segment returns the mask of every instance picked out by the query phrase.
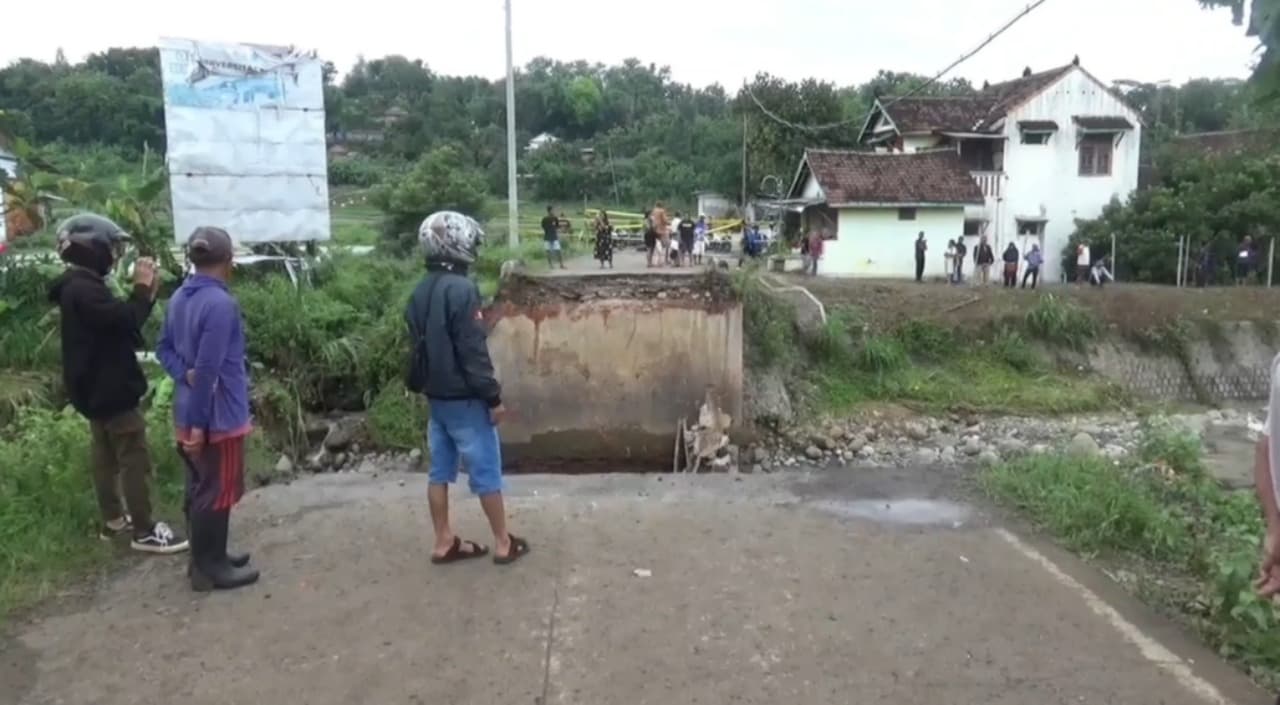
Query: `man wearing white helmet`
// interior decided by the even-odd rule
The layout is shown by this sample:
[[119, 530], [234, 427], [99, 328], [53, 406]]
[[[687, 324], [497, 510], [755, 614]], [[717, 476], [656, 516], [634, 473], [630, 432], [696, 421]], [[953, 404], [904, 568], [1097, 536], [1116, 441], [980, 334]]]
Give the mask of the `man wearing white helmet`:
[[483, 231], [475, 220], [458, 212], [442, 211], [429, 215], [418, 230], [428, 272], [412, 294], [405, 315], [412, 346], [407, 388], [427, 396], [430, 409], [428, 441], [430, 447], [429, 502], [435, 537], [431, 562], [441, 564], [482, 557], [490, 552], [487, 546], [455, 536], [449, 522], [448, 488], [457, 478], [459, 461], [466, 464], [470, 489], [477, 495], [492, 529], [495, 544], [493, 559], [496, 564], [511, 564], [530, 550], [528, 542], [509, 533], [502, 494], [502, 462], [497, 427], [505, 414], [500, 388], [489, 356], [478, 288], [466, 275], [483, 241]]

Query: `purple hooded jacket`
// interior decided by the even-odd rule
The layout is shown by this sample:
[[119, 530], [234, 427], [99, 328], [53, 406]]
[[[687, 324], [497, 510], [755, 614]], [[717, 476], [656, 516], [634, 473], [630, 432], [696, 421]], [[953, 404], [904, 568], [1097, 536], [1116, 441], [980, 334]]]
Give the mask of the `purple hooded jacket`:
[[[248, 380], [245, 357], [245, 342], [239, 306], [221, 280], [196, 273], [187, 279], [170, 300], [157, 351], [159, 361], [175, 383], [174, 415], [177, 428], [206, 430], [209, 441], [245, 434], [251, 429]], [[185, 377], [188, 370], [194, 370], [194, 383], [189, 385]]]

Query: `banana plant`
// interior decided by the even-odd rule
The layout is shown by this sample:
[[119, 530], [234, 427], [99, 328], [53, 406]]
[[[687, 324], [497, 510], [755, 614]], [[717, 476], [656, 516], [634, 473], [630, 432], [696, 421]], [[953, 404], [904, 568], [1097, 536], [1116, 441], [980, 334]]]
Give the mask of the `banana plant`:
[[110, 187], [96, 189], [91, 198], [101, 213], [115, 222], [131, 236], [136, 254], [156, 259], [164, 268], [176, 274], [181, 272], [180, 264], [174, 255], [171, 245], [173, 241], [172, 226], [163, 196], [167, 182], [167, 171], [161, 166], [140, 177], [128, 175], [119, 177]]

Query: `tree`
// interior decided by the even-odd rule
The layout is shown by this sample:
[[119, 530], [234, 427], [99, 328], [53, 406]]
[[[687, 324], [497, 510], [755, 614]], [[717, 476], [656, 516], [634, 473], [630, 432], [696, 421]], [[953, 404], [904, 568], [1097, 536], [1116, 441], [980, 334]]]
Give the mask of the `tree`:
[[[1266, 97], [1271, 100], [1280, 100], [1280, 0], [1252, 0], [1247, 30], [1247, 35], [1258, 37], [1263, 50], [1254, 72], [1254, 80], [1264, 88]], [[1231, 9], [1234, 22], [1238, 25], [1243, 24], [1245, 19], [1246, 0], [1198, 0], [1203, 7], [1226, 7]]]
[[1097, 219], [1077, 222], [1077, 229], [1062, 257], [1070, 259], [1077, 243], [1084, 242], [1096, 251], [1110, 251], [1112, 234], [1116, 236], [1119, 262], [1127, 279], [1146, 282], [1175, 283], [1178, 242], [1187, 235], [1193, 253], [1208, 244], [1220, 266], [1232, 263], [1235, 248], [1244, 235], [1252, 236], [1256, 241], [1280, 235], [1280, 155], [1242, 155], [1238, 156], [1174, 161], [1161, 172], [1167, 174], [1158, 186], [1134, 193], [1126, 203], [1112, 202]]
[[425, 217], [435, 211], [450, 210], [459, 211], [480, 219], [488, 199], [483, 175], [464, 163], [460, 150], [450, 144], [434, 148], [417, 161], [407, 175], [393, 184], [377, 188], [371, 196], [371, 203], [384, 212], [384, 241], [398, 252], [409, 252], [416, 241], [417, 228]]

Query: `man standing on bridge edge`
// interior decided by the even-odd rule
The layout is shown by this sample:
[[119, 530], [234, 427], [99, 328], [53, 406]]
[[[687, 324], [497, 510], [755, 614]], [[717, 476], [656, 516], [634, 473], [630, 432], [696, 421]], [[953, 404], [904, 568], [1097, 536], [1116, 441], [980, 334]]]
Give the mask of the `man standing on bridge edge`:
[[191, 534], [191, 558], [189, 576], [192, 589], [201, 592], [242, 587], [258, 581], [258, 570], [248, 567], [249, 555], [227, 552], [231, 510], [244, 494], [245, 442], [252, 430], [244, 332], [239, 305], [226, 287], [233, 267], [234, 250], [231, 236], [219, 227], [197, 227], [188, 240], [187, 255], [196, 270], [171, 297], [156, 356], [175, 384], [174, 417], [179, 454], [187, 468], [184, 503]]
[[495, 544], [493, 560], [498, 564], [511, 564], [531, 549], [528, 542], [509, 533], [504, 505], [501, 453], [497, 426], [506, 414], [487, 346], [478, 287], [467, 277], [468, 268], [475, 262], [484, 234], [476, 220], [456, 212], [444, 211], [430, 214], [419, 228], [419, 240], [424, 252], [428, 273], [412, 293], [405, 315], [412, 348], [406, 387], [427, 397], [429, 408], [428, 440], [430, 455], [428, 500], [435, 536], [431, 562], [441, 564], [482, 557], [489, 553], [489, 547], [455, 536], [449, 521], [448, 486], [457, 479], [459, 460], [466, 464], [470, 489], [476, 494], [490, 524]]
[[559, 236], [560, 221], [554, 214], [553, 206], [548, 205], [546, 215], [541, 221], [541, 225], [544, 235], [544, 246], [549, 267], [554, 268], [557, 262], [562, 270], [566, 268], [563, 259], [563, 251]]

